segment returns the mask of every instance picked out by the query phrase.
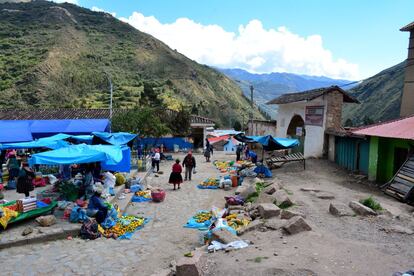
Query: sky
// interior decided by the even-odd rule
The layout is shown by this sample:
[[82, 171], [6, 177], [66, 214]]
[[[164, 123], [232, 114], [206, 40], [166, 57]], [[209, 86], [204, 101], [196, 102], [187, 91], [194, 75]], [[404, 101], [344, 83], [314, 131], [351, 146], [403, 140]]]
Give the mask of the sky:
[[[212, 0], [206, 1], [182, 0], [68, 0], [66, 1], [97, 11], [105, 11], [130, 24], [141, 31], [151, 34], [179, 52], [200, 63], [223, 68], [240, 68], [255, 73], [284, 72], [356, 80], [362, 80], [405, 60], [407, 55], [409, 33], [398, 31], [403, 26], [414, 21], [414, 0], [255, 0]], [[66, 2], [62, 0], [55, 0], [59, 2]]]

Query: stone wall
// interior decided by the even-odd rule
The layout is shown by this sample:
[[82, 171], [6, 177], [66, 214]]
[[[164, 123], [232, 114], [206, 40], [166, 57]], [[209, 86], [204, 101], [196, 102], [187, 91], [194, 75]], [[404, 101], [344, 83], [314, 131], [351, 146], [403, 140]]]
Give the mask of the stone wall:
[[343, 95], [339, 92], [338, 93], [337, 91], [326, 94], [327, 99], [326, 124], [326, 129], [339, 129], [342, 125], [342, 113], [343, 99]]

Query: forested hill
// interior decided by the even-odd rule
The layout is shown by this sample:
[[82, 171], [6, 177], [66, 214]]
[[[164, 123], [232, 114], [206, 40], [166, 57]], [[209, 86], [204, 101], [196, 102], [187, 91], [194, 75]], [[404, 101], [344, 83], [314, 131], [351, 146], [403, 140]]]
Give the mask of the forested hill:
[[354, 104], [345, 107], [343, 116], [344, 122], [348, 121], [346, 125], [358, 126], [362, 124], [368, 124], [374, 122], [386, 121], [386, 120], [398, 118], [400, 113], [400, 108], [402, 93], [404, 82], [404, 75], [405, 61], [392, 67], [382, 71], [374, 76], [365, 80], [360, 84], [349, 91], [354, 96], [362, 103], [358, 105]]
[[[28, 108], [33, 107], [51, 108], [58, 107], [104, 108], [108, 106], [109, 99], [107, 75], [111, 78], [114, 85], [114, 107], [130, 107], [161, 102], [167, 108], [176, 109], [187, 106], [193, 113], [209, 117], [216, 120], [223, 125], [239, 120], [249, 112], [249, 104], [241, 90], [231, 79], [214, 69], [194, 62], [153, 37], [136, 29], [106, 13], [96, 12], [67, 3], [59, 4], [47, 1], [34, 1], [26, 3], [0, 3], [0, 90], [1, 94], [0, 107]], [[150, 93], [143, 102], [142, 96], [144, 85]], [[263, 118], [259, 112], [255, 110], [255, 117]]]

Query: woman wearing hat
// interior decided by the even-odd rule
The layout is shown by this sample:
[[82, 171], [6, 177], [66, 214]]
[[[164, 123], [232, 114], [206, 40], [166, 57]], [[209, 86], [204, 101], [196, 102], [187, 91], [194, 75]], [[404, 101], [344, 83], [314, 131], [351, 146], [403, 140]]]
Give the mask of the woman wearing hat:
[[108, 208], [106, 207], [102, 198], [101, 197], [103, 190], [103, 189], [100, 184], [100, 186], [95, 186], [95, 191], [94, 195], [90, 198], [87, 210], [87, 215], [91, 217], [95, 217], [96, 221], [100, 224], [104, 221], [106, 217], [108, 212]]
[[30, 193], [30, 191], [34, 191], [34, 187], [32, 181], [35, 176], [33, 171], [29, 166], [27, 163], [22, 163], [22, 166], [19, 172], [17, 180], [17, 193], [24, 193], [25, 197], [29, 197]]

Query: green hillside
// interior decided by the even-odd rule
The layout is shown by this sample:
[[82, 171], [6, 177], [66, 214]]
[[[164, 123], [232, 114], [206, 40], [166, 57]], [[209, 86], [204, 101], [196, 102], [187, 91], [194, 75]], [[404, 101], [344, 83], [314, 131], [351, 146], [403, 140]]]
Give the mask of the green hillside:
[[363, 124], [364, 120], [368, 118], [375, 122], [384, 121], [397, 118], [399, 117], [401, 99], [404, 81], [404, 75], [405, 61], [399, 64], [387, 69], [364, 81], [360, 84], [349, 91], [354, 96], [362, 103], [358, 105], [354, 104], [345, 106], [343, 117], [344, 122], [349, 119], [353, 120], [353, 125], [356, 126]]
[[[178, 110], [182, 105], [191, 108], [194, 113], [210, 117], [224, 125], [235, 119], [242, 120], [242, 114], [248, 114], [249, 104], [239, 87], [225, 75], [207, 66], [197, 64], [153, 37], [137, 30], [106, 13], [92, 11], [70, 4], [58, 4], [46, 1], [36, 1], [27, 3], [0, 3], [0, 79], [0, 107], [40, 107], [44, 108], [67, 107], [102, 108], [107, 107], [109, 102], [108, 83], [105, 71], [111, 77], [114, 85], [114, 107], [131, 107], [139, 105], [141, 94], [145, 85], [155, 91], [157, 102], [161, 101], [169, 108]], [[255, 117], [262, 118], [261, 114], [255, 110]]]

